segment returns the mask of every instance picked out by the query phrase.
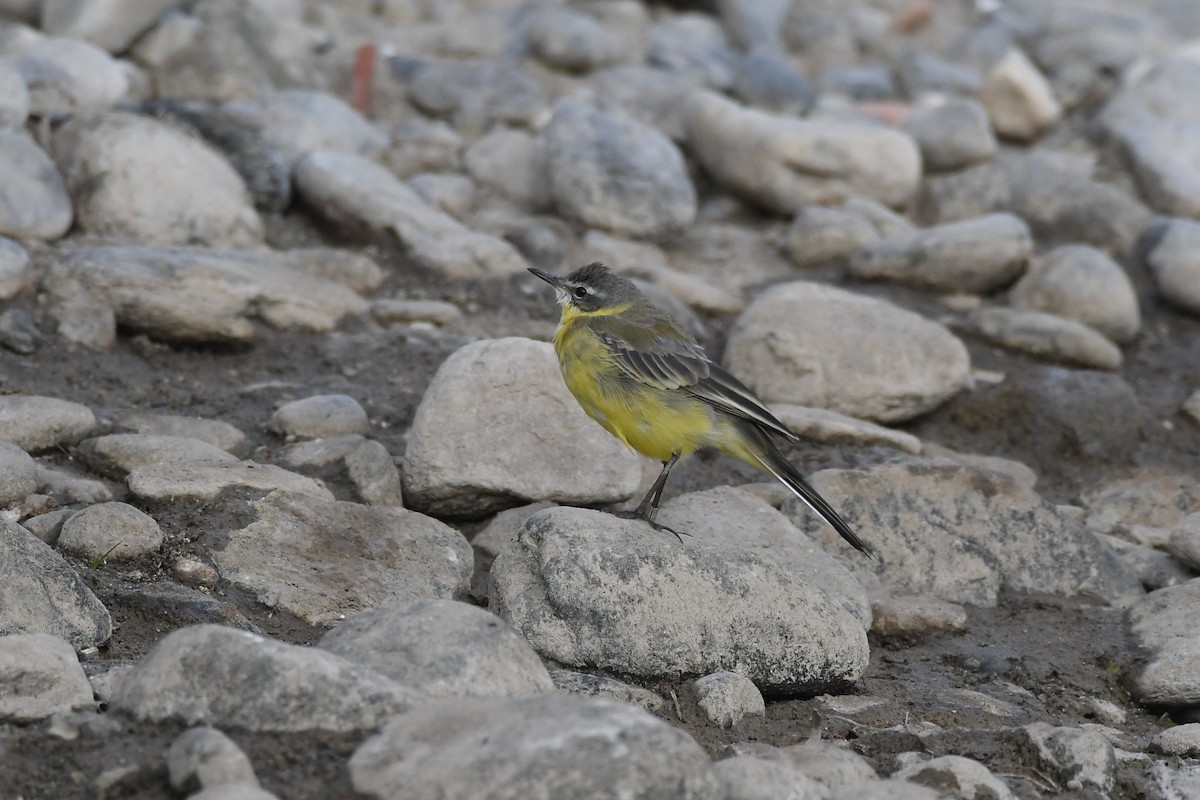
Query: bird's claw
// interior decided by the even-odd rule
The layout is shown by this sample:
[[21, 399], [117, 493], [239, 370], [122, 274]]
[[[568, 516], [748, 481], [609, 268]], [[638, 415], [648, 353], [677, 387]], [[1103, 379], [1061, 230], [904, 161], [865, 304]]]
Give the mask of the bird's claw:
[[609, 513], [623, 519], [634, 519], [643, 521], [650, 525], [654, 530], [661, 532], [667, 532], [673, 534], [681, 543], [683, 542], [682, 535], [692, 536], [690, 533], [677, 531], [671, 527], [658, 523], [647, 513], [638, 509], [625, 511], [614, 511]]

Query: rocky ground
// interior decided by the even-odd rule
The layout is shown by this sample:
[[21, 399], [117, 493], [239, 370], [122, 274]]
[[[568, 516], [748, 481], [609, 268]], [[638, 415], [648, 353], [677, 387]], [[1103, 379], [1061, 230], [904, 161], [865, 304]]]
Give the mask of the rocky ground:
[[[431, 1], [0, 2], [0, 798], [847, 798], [1200, 797], [1200, 111], [1200, 6], [1185, 0], [946, 0], [716, 0], [710, 3]], [[660, 520], [691, 535], [682, 540], [597, 511], [636, 501], [659, 471], [592, 424], [564, 389], [548, 340], [558, 311], [529, 266], [560, 272], [597, 259], [636, 279], [804, 438], [786, 451], [879, 555], [866, 560], [778, 486], [726, 456], [698, 453], [675, 468]]]

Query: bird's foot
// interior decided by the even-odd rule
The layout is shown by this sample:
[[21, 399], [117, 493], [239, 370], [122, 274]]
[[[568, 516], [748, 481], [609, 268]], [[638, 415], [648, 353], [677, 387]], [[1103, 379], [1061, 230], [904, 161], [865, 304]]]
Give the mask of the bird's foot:
[[624, 519], [634, 519], [643, 521], [650, 525], [654, 530], [661, 532], [667, 532], [673, 534], [681, 543], [683, 542], [682, 535], [692, 536], [690, 533], [677, 531], [665, 525], [658, 523], [651, 518], [649, 514], [639, 509], [623, 511], [615, 511], [609, 512], [618, 517]]

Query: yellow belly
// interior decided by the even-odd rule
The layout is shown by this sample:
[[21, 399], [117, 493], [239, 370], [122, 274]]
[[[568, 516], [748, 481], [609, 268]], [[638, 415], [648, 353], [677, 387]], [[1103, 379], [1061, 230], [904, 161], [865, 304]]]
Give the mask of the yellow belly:
[[566, 385], [587, 414], [614, 436], [639, 453], [660, 461], [666, 461], [676, 454], [684, 455], [709, 444], [714, 424], [711, 406], [683, 392], [664, 390], [624, 381], [620, 370], [605, 347], [583, 327], [563, 325], [556, 334], [555, 346]]

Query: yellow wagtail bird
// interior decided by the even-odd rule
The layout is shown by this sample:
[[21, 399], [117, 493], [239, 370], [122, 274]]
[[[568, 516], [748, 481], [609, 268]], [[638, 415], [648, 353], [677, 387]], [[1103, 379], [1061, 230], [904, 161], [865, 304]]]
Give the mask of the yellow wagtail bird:
[[739, 380], [709, 359], [697, 342], [680, 328], [668, 314], [651, 304], [634, 284], [597, 262], [580, 268], [564, 278], [531, 268], [531, 272], [554, 287], [563, 312], [553, 342], [565, 383], [587, 414], [614, 436], [638, 452], [662, 462], [663, 470], [635, 511], [622, 515], [643, 519], [657, 529], [678, 533], [654, 521], [669, 471], [682, 456], [704, 447], [714, 448], [772, 474], [833, 527], [852, 546], [871, 557], [872, 551], [793, 465], [788, 462], [772, 442], [770, 434], [799, 441]]

